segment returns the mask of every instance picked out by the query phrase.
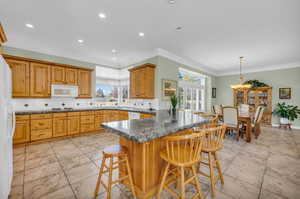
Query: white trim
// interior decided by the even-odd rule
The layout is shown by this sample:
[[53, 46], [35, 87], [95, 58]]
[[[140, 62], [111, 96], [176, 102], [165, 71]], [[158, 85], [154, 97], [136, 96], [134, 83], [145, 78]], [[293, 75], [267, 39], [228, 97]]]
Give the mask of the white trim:
[[210, 75], [216, 75], [216, 73], [211, 70], [207, 69], [207, 67], [200, 66], [200, 64], [196, 62], [191, 60], [185, 59], [170, 52], [161, 48], [157, 48], [156, 51], [158, 56], [162, 56], [177, 62], [188, 66], [195, 69], [202, 71]]
[[[291, 125], [291, 128], [294, 129], [300, 130], [300, 126], [297, 126]], [[272, 127], [279, 127], [279, 124], [275, 123], [272, 123]]]
[[[250, 73], [266, 71], [270, 71], [283, 69], [294, 68], [300, 67], [300, 62], [295, 62], [291, 63], [276, 65], [270, 65], [257, 67], [250, 69], [244, 69], [244, 74], [246, 73]], [[228, 72], [219, 73], [218, 72], [216, 76], [220, 76], [235, 75], [240, 74], [238, 73], [240, 72], [235, 69], [232, 70]]]

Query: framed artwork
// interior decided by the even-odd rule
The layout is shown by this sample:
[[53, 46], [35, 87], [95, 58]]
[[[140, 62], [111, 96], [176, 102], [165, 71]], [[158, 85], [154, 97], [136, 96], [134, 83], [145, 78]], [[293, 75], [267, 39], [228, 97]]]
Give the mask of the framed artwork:
[[164, 100], [169, 100], [171, 96], [176, 95], [177, 93], [177, 81], [173, 80], [162, 80], [162, 86], [163, 90], [162, 95], [164, 96], [162, 96]]
[[216, 98], [216, 88], [212, 88], [212, 98]]
[[279, 98], [282, 99], [291, 99], [291, 88], [279, 88]]

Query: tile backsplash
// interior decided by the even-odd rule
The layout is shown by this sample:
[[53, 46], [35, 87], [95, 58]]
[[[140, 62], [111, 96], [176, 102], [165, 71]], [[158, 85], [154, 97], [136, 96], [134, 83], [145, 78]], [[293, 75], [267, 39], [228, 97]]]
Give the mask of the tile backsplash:
[[147, 99], [130, 99], [127, 103], [123, 103], [123, 102], [119, 104], [115, 103], [110, 103], [100, 102], [97, 98], [91, 99], [78, 99], [62, 98], [40, 99], [29, 99], [24, 98], [20, 99], [13, 99], [12, 101], [14, 108], [17, 111], [30, 110], [48, 110], [54, 108], [86, 108], [90, 107], [113, 106], [117, 106], [115, 105], [122, 106], [139, 108], [143, 108], [147, 109], [151, 107], [155, 109], [159, 109], [159, 106], [158, 99], [149, 100]]

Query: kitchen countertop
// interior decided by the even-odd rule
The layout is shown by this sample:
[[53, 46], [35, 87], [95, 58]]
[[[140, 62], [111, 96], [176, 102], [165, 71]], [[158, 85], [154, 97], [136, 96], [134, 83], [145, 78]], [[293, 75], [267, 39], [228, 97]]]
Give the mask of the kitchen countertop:
[[144, 109], [127, 107], [94, 107], [90, 108], [77, 108], [69, 110], [60, 109], [62, 110], [54, 110], [48, 109], [50, 110], [29, 110], [15, 111], [16, 115], [37, 114], [56, 113], [69, 112], [73, 112], [88, 111], [107, 110], [121, 110], [125, 111], [143, 113], [156, 114], [157, 111], [155, 110]]
[[169, 135], [176, 132], [194, 127], [203, 124], [208, 123], [208, 120], [198, 115], [191, 111], [178, 111], [175, 117], [169, 114], [168, 110], [158, 110], [155, 117], [143, 119], [138, 119], [119, 121], [114, 122], [102, 123], [101, 126], [113, 133], [117, 134], [126, 138], [132, 141], [139, 142], [146, 142], [165, 136]]

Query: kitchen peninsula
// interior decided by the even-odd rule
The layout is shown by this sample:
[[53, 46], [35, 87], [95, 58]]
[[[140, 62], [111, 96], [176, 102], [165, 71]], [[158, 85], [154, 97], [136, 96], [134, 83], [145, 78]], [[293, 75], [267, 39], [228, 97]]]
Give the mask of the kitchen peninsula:
[[[162, 159], [160, 157], [159, 153], [164, 147], [164, 143], [161, 138], [168, 135], [185, 132], [187, 130], [208, 122], [207, 120], [191, 111], [178, 111], [175, 117], [171, 115], [165, 110], [160, 110], [156, 112], [156, 116], [151, 118], [128, 120], [103, 123], [102, 127], [111, 132], [120, 135], [120, 145], [126, 147], [128, 151], [129, 161], [132, 171], [133, 179], [136, 191], [139, 198], [149, 198], [156, 194], [160, 179], [160, 175], [164, 164]], [[124, 175], [123, 171], [120, 169], [120, 176]]]

